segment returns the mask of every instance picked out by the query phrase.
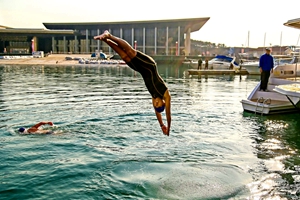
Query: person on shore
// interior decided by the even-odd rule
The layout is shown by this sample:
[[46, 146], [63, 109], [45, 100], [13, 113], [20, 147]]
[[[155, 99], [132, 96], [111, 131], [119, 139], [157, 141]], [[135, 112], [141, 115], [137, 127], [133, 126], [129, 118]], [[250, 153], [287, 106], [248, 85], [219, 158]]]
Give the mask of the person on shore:
[[261, 56], [259, 61], [259, 65], [261, 76], [260, 90], [267, 91], [268, 81], [269, 81], [270, 73], [273, 73], [274, 63], [274, 59], [272, 55], [269, 53], [271, 52], [270, 48], [267, 48], [265, 49], [266, 53]]
[[201, 70], [202, 68], [202, 64], [203, 62], [201, 58], [198, 60], [198, 70]]
[[205, 69], [208, 70], [208, 59], [205, 59]]
[[50, 134], [54, 133], [53, 131], [49, 130], [41, 129], [40, 126], [44, 125], [48, 125], [52, 126], [54, 125], [53, 122], [47, 121], [48, 122], [42, 121], [44, 122], [40, 122], [36, 124], [30, 128], [27, 129], [23, 127], [19, 128], [18, 132], [19, 131], [22, 134]]
[[243, 60], [241, 58], [240, 62], [239, 67], [240, 65], [239, 70], [241, 71], [242, 70]]
[[[100, 35], [94, 37], [95, 40], [99, 40], [103, 41], [109, 45], [114, 51], [120, 55], [121, 59], [125, 61], [128, 66], [134, 70], [140, 73], [144, 80], [146, 86], [148, 90], [152, 97], [152, 102], [154, 110], [162, 131], [165, 135], [169, 136], [170, 129], [171, 125], [171, 96], [169, 91], [165, 83], [158, 73], [156, 63], [153, 58], [135, 49], [126, 41], [111, 34], [107, 31], [104, 31], [104, 33]], [[163, 122], [161, 113], [165, 110], [166, 113], [167, 127]]]

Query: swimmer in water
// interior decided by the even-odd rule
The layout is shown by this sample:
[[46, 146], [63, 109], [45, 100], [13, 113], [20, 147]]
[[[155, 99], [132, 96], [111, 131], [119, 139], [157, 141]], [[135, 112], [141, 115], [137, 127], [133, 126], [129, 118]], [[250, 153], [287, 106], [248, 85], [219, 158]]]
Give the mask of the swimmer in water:
[[[165, 83], [158, 73], [156, 63], [151, 57], [131, 47], [126, 41], [111, 34], [106, 30], [103, 34], [94, 37], [95, 40], [99, 40], [103, 41], [109, 45], [115, 52], [117, 52], [130, 68], [140, 73], [144, 80], [146, 86], [148, 90], [152, 97], [152, 102], [154, 110], [162, 131], [165, 135], [169, 136], [170, 129], [171, 125], [171, 96], [169, 91]], [[165, 110], [167, 122], [167, 127], [163, 122], [161, 113]]]
[[18, 132], [19, 131], [22, 134], [50, 134], [54, 133], [53, 131], [49, 130], [40, 129], [40, 126], [44, 125], [48, 125], [52, 126], [54, 125], [52, 121], [51, 123], [50, 121], [48, 122], [39, 122], [39, 123], [35, 125], [30, 128], [27, 129], [23, 127], [19, 128]]

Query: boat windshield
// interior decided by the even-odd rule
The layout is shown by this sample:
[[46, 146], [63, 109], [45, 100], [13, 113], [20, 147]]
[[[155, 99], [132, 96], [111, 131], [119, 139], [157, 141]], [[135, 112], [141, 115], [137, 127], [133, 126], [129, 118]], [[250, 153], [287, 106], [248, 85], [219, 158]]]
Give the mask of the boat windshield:
[[211, 62], [225, 62], [229, 63], [232, 62], [233, 58], [226, 56], [221, 55], [217, 55], [216, 57], [211, 60]]

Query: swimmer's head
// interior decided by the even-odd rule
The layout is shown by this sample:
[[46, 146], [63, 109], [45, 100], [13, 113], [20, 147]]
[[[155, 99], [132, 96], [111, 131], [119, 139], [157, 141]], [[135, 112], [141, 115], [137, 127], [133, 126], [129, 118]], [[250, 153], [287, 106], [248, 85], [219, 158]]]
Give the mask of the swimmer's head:
[[26, 128], [22, 127], [21, 128], [20, 127], [18, 131], [22, 133], [26, 131]]
[[163, 100], [160, 98], [152, 98], [153, 106], [157, 113], [158, 111], [159, 113], [163, 112], [165, 108], [165, 104], [164, 100]]

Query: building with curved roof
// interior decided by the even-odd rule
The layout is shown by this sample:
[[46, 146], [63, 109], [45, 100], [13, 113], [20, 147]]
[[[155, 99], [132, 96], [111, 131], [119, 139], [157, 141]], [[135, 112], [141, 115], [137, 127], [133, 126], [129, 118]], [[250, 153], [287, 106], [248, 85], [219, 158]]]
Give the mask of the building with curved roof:
[[88, 54], [98, 50], [110, 54], [115, 54], [108, 45], [101, 41], [92, 39], [94, 36], [102, 33], [103, 31], [108, 30], [114, 35], [124, 39], [128, 42], [135, 48], [149, 55], [189, 55], [191, 47], [190, 37], [191, 33], [200, 30], [202, 26], [211, 18], [207, 17], [205, 18], [171, 19], [167, 20], [134, 21], [114, 22], [96, 22], [74, 23], [42, 23], [47, 29], [16, 29], [5, 27], [2, 30], [0, 27], [0, 49], [10, 49], [9, 52], [17, 46], [16, 42], [23, 44], [20, 46], [27, 46], [27, 50], [36, 50], [55, 53], [77, 53]]
[[289, 20], [285, 23], [284, 24], [285, 26], [292, 27], [298, 29], [300, 29], [300, 18], [298, 18], [296, 19]]
[[41, 51], [48, 52], [52, 51], [52, 38], [59, 37], [74, 37], [77, 33], [72, 30], [59, 30], [37, 29], [13, 28], [1, 26], [0, 31], [0, 53], [11, 54], [29, 54], [33, 51]]

